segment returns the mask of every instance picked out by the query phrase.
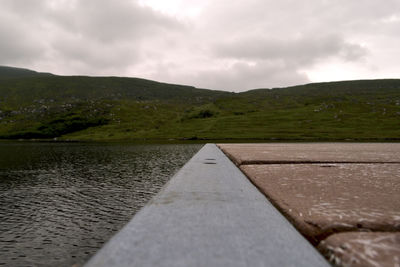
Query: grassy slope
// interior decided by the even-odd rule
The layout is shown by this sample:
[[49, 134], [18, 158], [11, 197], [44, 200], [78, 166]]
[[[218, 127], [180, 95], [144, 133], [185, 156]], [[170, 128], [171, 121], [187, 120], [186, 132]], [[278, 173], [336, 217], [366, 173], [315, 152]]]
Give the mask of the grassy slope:
[[94, 140], [151, 139], [234, 139], [303, 140], [315, 141], [320, 140], [400, 140], [400, 80], [379, 80], [324, 83], [269, 90], [265, 89], [253, 90], [238, 94], [198, 89], [193, 87], [165, 84], [141, 79], [108, 77], [97, 77], [30, 76], [0, 80], [0, 135], [4, 138], [48, 138], [59, 136], [63, 139]]
[[0, 66], [0, 80], [5, 79], [14, 78], [33, 77], [37, 77], [52, 76], [52, 74], [48, 73], [41, 73], [27, 69], [15, 68], [14, 67]]

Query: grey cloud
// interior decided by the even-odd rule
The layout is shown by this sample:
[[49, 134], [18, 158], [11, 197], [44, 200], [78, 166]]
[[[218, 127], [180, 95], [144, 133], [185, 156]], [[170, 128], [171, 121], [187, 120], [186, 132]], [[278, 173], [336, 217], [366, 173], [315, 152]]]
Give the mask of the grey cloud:
[[199, 3], [204, 10], [197, 17], [180, 20], [139, 4], [137, 0], [0, 0], [0, 64], [15, 65], [63, 74], [128, 75], [175, 83], [183, 83], [202, 87], [231, 90], [242, 90], [251, 88], [280, 86], [309, 82], [307, 75], [317, 75], [324, 66], [331, 64], [351, 65], [351, 70], [358, 69], [360, 73], [374, 73], [365, 68], [374, 67], [382, 72], [396, 69], [398, 64], [393, 54], [398, 53], [399, 34], [400, 2], [396, 0], [367, 0], [359, 1], [337, 0], [310, 0], [306, 1], [284, 0], [193, 0], [180, 2], [188, 9]]
[[342, 46], [340, 50], [339, 55], [344, 59], [348, 61], [357, 61], [362, 60], [368, 55], [369, 51], [368, 49], [359, 44], [347, 43], [342, 43]]
[[106, 71], [112, 70], [112, 74], [117, 75], [138, 62], [148, 48], [156, 47], [160, 41], [168, 40], [170, 35], [185, 31], [184, 26], [175, 19], [154, 11], [148, 7], [142, 7], [135, 1], [116, 0], [112, 1], [104, 0], [66, 1], [36, 0], [4, 0], [0, 14], [0, 33], [2, 37], [0, 41], [0, 64], [25, 64], [28, 68], [31, 62], [43, 62], [48, 66], [53, 64], [48, 62], [56, 62], [63, 67], [55, 68], [65, 73], [106, 74]]
[[62, 28], [73, 33], [83, 35], [87, 38], [92, 38], [105, 43], [109, 43], [126, 40], [131, 41], [139, 38], [150, 37], [153, 35], [161, 34], [166, 28], [170, 31], [174, 30], [182, 29], [182, 25], [178, 23], [175, 19], [166, 16], [156, 12], [147, 7], [140, 6], [134, 1], [117, 0], [113, 1], [105, 0], [87, 0], [77, 2], [74, 6], [66, 10], [63, 9], [55, 10], [53, 16]]
[[237, 91], [238, 92], [257, 88], [276, 87], [291, 85], [302, 84], [309, 82], [309, 80], [306, 75], [289, 66], [282, 62], [280, 64], [276, 62], [272, 63], [262, 62], [254, 65], [250, 65], [239, 61], [228, 68], [220, 70], [207, 70], [197, 73], [195, 77], [187, 77], [188, 80], [195, 79], [199, 81], [199, 86], [205, 88], [211, 88], [223, 90]]
[[120, 0], [115, 1], [101, 0], [86, 0], [79, 2], [69, 10], [61, 15], [57, 15], [57, 18], [62, 18], [57, 26], [66, 32], [55, 40], [52, 44], [52, 48], [72, 66], [76, 64], [86, 73], [94, 73], [93, 69], [99, 69], [98, 73], [107, 75], [106, 71], [112, 70], [112, 73], [124, 72], [128, 67], [137, 64], [143, 59], [148, 47], [157, 46], [160, 36], [167, 40], [170, 33], [183, 31], [184, 27], [174, 19], [158, 13], [147, 7], [141, 7], [136, 2]]
[[359, 45], [346, 42], [341, 38], [336, 36], [311, 37], [307, 36], [291, 39], [253, 38], [246, 36], [240, 40], [234, 40], [228, 43], [220, 44], [216, 46], [214, 51], [217, 56], [242, 59], [259, 60], [273, 60], [282, 59], [296, 65], [311, 65], [317, 60], [333, 56], [341, 56], [347, 60], [352, 61], [358, 60], [366, 55], [366, 49]]
[[53, 43], [53, 48], [56, 58], [63, 58], [64, 63], [68, 64], [72, 68], [77, 67], [82, 73], [94, 74], [97, 72], [106, 75], [108, 70], [123, 71], [128, 66], [138, 62], [140, 54], [136, 50], [134, 45], [127, 45], [123, 43], [118, 43], [111, 46], [89, 40], [83, 40], [74, 36], [70, 36], [70, 38], [63, 38]]
[[208, 24], [215, 26], [212, 28], [222, 32], [225, 31], [231, 35], [235, 34], [239, 31], [246, 34], [250, 32], [265, 33], [275, 35], [283, 35], [287, 36], [301, 32], [306, 33], [310, 36], [324, 32], [329, 34], [356, 30], [367, 30], [366, 25], [395, 14], [399, 14], [400, 8], [400, 4], [398, 0], [388, 0], [384, 2], [377, 0], [368, 0], [358, 1], [338, 0], [334, 1], [326, 0], [311, 0], [305, 1], [282, 0], [278, 1], [274, 0], [249, 0], [245, 1], [237, 0], [221, 0], [211, 4], [213, 8], [209, 10], [209, 17]]
[[18, 16], [22, 18], [27, 19], [37, 15], [38, 14], [42, 14], [44, 10], [48, 9], [47, 8], [46, 3], [47, 5], [48, 1], [38, 0], [1, 0], [1, 3], [3, 11], [7, 10], [8, 11], [16, 16]]
[[0, 14], [0, 63], [5, 64], [26, 64], [30, 63], [39, 57], [43, 56], [45, 53], [45, 48], [43, 42], [32, 42], [33, 39], [35, 39], [35, 33], [30, 31], [25, 31], [25, 25], [18, 23], [18, 20], [5, 14]]

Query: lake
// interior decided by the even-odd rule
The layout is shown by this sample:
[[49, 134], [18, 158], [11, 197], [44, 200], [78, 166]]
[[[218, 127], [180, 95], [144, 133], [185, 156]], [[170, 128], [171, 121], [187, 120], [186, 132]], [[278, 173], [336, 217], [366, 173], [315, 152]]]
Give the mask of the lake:
[[135, 213], [151, 199], [171, 177], [178, 170], [201, 148], [200, 144], [157, 145], [153, 144], [140, 145], [127, 143], [54, 143], [2, 142], [0, 146], [0, 266], [64, 266], [81, 265], [91, 257], [107, 240], [127, 223]]

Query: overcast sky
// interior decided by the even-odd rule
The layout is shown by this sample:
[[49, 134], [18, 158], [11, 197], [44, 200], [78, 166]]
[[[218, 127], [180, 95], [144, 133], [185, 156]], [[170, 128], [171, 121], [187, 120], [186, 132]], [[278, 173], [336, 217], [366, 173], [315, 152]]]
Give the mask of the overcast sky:
[[138, 77], [173, 83], [193, 85], [198, 87], [234, 91], [240, 91], [256, 88], [268, 88], [322, 81], [385, 78], [400, 78], [400, 0], [202, 0], [0, 0], [0, 65], [22, 67], [64, 75], [82, 74], [87, 75], [109, 75]]

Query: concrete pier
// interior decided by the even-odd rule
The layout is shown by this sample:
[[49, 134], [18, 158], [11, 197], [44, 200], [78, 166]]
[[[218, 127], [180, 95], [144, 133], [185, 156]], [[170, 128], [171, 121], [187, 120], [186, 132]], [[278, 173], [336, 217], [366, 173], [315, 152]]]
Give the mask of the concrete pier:
[[176, 174], [156, 197], [134, 216], [132, 220], [103, 247], [86, 265], [87, 267], [116, 266], [231, 266], [330, 266], [318, 252], [281, 214], [267, 199], [223, 153], [214, 144], [207, 144]]
[[219, 146], [260, 190], [295, 226], [307, 238], [336, 266], [400, 266], [400, 143], [304, 143], [302, 144], [224, 144]]

